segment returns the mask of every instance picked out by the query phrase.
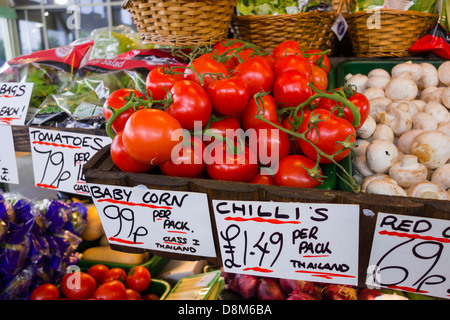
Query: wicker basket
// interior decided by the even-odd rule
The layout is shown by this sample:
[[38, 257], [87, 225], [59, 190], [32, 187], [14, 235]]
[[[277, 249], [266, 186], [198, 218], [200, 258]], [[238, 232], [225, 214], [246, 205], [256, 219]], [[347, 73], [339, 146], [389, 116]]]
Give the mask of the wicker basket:
[[[348, 35], [351, 42], [354, 55], [358, 57], [405, 57], [410, 55], [408, 51], [412, 44], [425, 34], [428, 29], [438, 20], [438, 14], [423, 13], [415, 11], [408, 11], [389, 9], [379, 9], [379, 12], [358, 12], [345, 15], [345, 18], [348, 24]], [[380, 21], [379, 27], [371, 21]], [[380, 14], [379, 17], [373, 15]]]
[[127, 0], [121, 5], [124, 9], [128, 10], [139, 33], [142, 43], [173, 46], [184, 46], [206, 44], [213, 43], [228, 36], [231, 20], [237, 0]]
[[231, 24], [233, 33], [240, 39], [257, 45], [271, 52], [276, 45], [286, 40], [296, 40], [304, 49], [316, 49], [325, 50], [329, 49], [333, 51], [335, 43], [336, 37], [331, 28], [336, 19], [337, 13], [336, 11], [323, 12], [315, 11], [309, 12], [302, 12], [294, 14], [266, 15], [254, 15], [240, 16], [234, 15]]

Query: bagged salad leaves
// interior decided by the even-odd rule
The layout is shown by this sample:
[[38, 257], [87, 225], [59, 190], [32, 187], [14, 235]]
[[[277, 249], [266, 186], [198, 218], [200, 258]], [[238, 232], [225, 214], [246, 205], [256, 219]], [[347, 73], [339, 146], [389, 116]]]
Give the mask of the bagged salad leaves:
[[316, 11], [327, 11], [333, 9], [333, 5], [332, 0], [278, 0], [274, 1], [266, 0], [237, 0], [236, 10], [238, 15], [267, 15], [290, 14], [295, 14], [301, 12]]
[[80, 257], [77, 249], [82, 240], [81, 235], [87, 225], [87, 208], [79, 202], [46, 199], [39, 201], [33, 201], [15, 194], [3, 193], [0, 189], [0, 300], [17, 300], [28, 299], [33, 289], [44, 283], [59, 283], [66, 272], [68, 266], [76, 264]]
[[173, 57], [169, 50], [153, 49], [139, 50], [135, 49], [110, 59], [90, 59], [77, 71], [70, 85], [63, 93], [51, 95], [47, 97], [28, 123], [30, 125], [43, 125], [61, 127], [101, 128], [105, 125], [105, 121], [102, 110], [103, 105], [111, 93], [122, 88], [131, 88], [146, 94], [145, 84], [147, 73], [158, 65], [186, 65]]
[[62, 92], [71, 82], [76, 71], [80, 66], [85, 55], [93, 43], [91, 40], [80, 44], [72, 45], [36, 52], [31, 54], [17, 57], [6, 62], [0, 69], [0, 82], [17, 82], [22, 83], [27, 82], [34, 83], [33, 90], [26, 119], [27, 122], [40, 106], [45, 99], [52, 94]]
[[438, 0], [357, 0], [353, 2], [352, 12], [357, 12], [369, 10], [385, 8], [389, 9], [406, 10], [410, 10], [417, 11], [425, 13], [435, 13], [436, 7]]

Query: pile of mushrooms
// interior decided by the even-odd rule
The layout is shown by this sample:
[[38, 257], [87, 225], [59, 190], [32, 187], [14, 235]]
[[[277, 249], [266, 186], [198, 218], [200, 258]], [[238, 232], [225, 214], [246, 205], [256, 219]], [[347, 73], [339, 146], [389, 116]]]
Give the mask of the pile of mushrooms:
[[371, 109], [369, 117], [361, 128], [357, 130], [357, 145], [353, 152], [353, 176], [361, 185], [362, 191], [367, 193], [437, 199], [450, 201], [450, 61], [443, 62], [438, 68], [428, 62], [420, 63], [409, 61], [394, 66], [390, 73], [383, 69], [373, 69], [366, 75], [358, 74], [346, 76], [346, 85], [352, 84], [369, 99]]

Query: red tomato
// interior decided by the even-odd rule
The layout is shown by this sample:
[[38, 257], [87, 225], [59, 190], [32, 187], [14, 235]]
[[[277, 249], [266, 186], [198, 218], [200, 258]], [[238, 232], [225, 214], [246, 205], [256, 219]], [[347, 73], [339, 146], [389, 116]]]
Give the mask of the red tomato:
[[[251, 98], [244, 109], [242, 113], [242, 125], [245, 130], [251, 128], [255, 128], [257, 124], [265, 122], [255, 117], [257, 115], [263, 115], [264, 118], [274, 123], [278, 123], [278, 119], [276, 102], [274, 98], [270, 95], [266, 95], [260, 98], [263, 101], [257, 101], [253, 98]], [[261, 105], [258, 108], [258, 102]]]
[[328, 87], [328, 76], [324, 69], [314, 64], [312, 66], [311, 64], [312, 74], [312, 84], [318, 89], [324, 91], [326, 91]]
[[147, 293], [149, 294], [145, 294], [142, 298], [144, 300], [159, 300], [160, 298], [154, 293]]
[[180, 123], [182, 127], [188, 130], [194, 130], [196, 121], [201, 122], [201, 126], [205, 126], [211, 116], [212, 110], [211, 102], [207, 93], [198, 83], [189, 80], [177, 81], [173, 86], [171, 90], [173, 102], [172, 102], [167, 110], [167, 113], [176, 119]]
[[[336, 115], [345, 119], [352, 124], [353, 121], [353, 114], [348, 107], [342, 108], [342, 103], [336, 101], [331, 99], [321, 98], [317, 104], [317, 108], [324, 109], [334, 113]], [[362, 126], [366, 120], [370, 112], [370, 105], [369, 101], [365, 95], [357, 92], [354, 92], [352, 96], [346, 98], [356, 106], [360, 113], [360, 124], [354, 128], [357, 130]]]
[[244, 61], [248, 60], [250, 56], [255, 50], [251, 48], [247, 48], [239, 50], [234, 50], [241, 48], [246, 42], [236, 39], [224, 39], [217, 43], [213, 46], [213, 50], [220, 54], [224, 54], [227, 50], [226, 56], [231, 58], [232, 63], [233, 61], [233, 66], [237, 66], [240, 62], [240, 60]]
[[[295, 117], [292, 116], [284, 118], [281, 124], [284, 128], [295, 132], [301, 124], [301, 120], [300, 119], [298, 124], [296, 128], [292, 127], [294, 126], [294, 118]], [[301, 154], [302, 152], [299, 143], [298, 139], [291, 135], [287, 135], [289, 136], [290, 148], [292, 154]], [[301, 111], [299, 111], [299, 115], [301, 115]]]
[[59, 288], [55, 285], [50, 283], [45, 283], [35, 288], [32, 292], [30, 296], [30, 300], [58, 300], [60, 296]]
[[103, 283], [109, 282], [110, 281], [117, 280], [123, 283], [125, 283], [127, 278], [127, 274], [123, 269], [118, 267], [114, 267], [107, 271], [103, 280]]
[[[351, 151], [351, 146], [343, 142], [354, 143], [356, 138], [356, 132], [354, 127], [346, 120], [336, 116], [327, 110], [321, 109], [316, 109], [310, 112], [305, 112], [305, 117], [303, 122], [297, 132], [306, 133], [306, 138], [316, 146], [320, 150], [326, 154], [333, 157], [334, 161], [339, 161], [346, 157]], [[311, 159], [316, 160], [318, 155], [314, 148], [306, 141], [298, 138], [301, 149], [305, 155]], [[324, 157], [320, 157], [319, 163], [331, 163], [333, 162]], [[314, 119], [315, 124], [310, 120]]]
[[307, 79], [310, 83], [312, 80], [312, 71], [311, 66], [307, 59], [302, 56], [298, 55], [291, 55], [283, 57], [277, 59], [274, 63], [274, 74], [276, 79], [283, 73], [291, 70], [295, 70], [301, 73], [306, 76]]
[[[315, 179], [309, 175], [307, 170], [304, 168], [310, 169], [314, 168], [315, 162], [308, 158], [302, 155], [290, 155], [280, 160], [278, 171], [275, 173], [274, 178], [276, 185], [282, 186], [286, 186], [302, 188], [313, 188], [320, 185], [321, 181], [319, 178]], [[322, 173], [319, 167], [318, 175], [321, 175]]]
[[262, 169], [248, 182], [254, 184], [274, 185], [275, 185], [275, 181], [273, 176], [269, 174], [262, 174], [261, 171], [264, 168], [260, 168]]
[[170, 176], [187, 177], [196, 177], [202, 173], [205, 167], [205, 163], [203, 160], [203, 154], [205, 147], [205, 145], [201, 139], [195, 136], [190, 136], [184, 141], [179, 143], [173, 150], [173, 155], [171, 159], [159, 165], [160, 168], [163, 173]]
[[82, 300], [90, 298], [94, 292], [96, 288], [97, 284], [94, 278], [90, 274], [83, 272], [77, 272], [69, 273], [64, 276], [61, 281], [60, 286], [61, 293], [70, 300]]
[[234, 70], [232, 74], [242, 77], [249, 87], [250, 100], [254, 95], [262, 90], [265, 92], [271, 92], [274, 82], [274, 74], [272, 68], [270, 64], [266, 59], [259, 57], [255, 57], [239, 64]]
[[226, 136], [227, 131], [233, 133], [242, 128], [239, 121], [236, 117], [228, 116], [223, 118], [220, 118], [211, 122], [208, 130], [205, 131], [203, 139], [205, 141], [205, 145], [208, 145], [215, 140], [215, 137], [209, 134], [210, 133], [218, 134], [223, 137], [227, 137]]
[[290, 70], [285, 72], [278, 77], [275, 82], [273, 90], [273, 95], [280, 108], [296, 107], [307, 100], [313, 93], [311, 88], [308, 85], [308, 80], [303, 74], [298, 71], [294, 70]]
[[[107, 108], [109, 106], [115, 109], [119, 109], [126, 105], [127, 101], [126, 99], [133, 93], [140, 98], [145, 98], [145, 96], [140, 92], [134, 89], [128, 89], [122, 88], [124, 89], [119, 89], [113, 92], [107, 99], [104, 103], [102, 110], [106, 121], [108, 121], [112, 115], [112, 111]], [[136, 111], [132, 108], [123, 113], [115, 119], [111, 126], [114, 131], [117, 132], [122, 131], [128, 119], [128, 118]]]
[[[314, 55], [307, 55], [306, 57], [311, 65], [316, 65], [324, 69], [328, 76], [329, 71], [330, 73], [331, 65], [330, 60], [326, 54], [318, 54]], [[318, 49], [309, 49], [311, 50], [307, 50], [303, 53], [308, 54], [315, 53], [319, 53], [322, 51]]]
[[146, 268], [142, 266], [135, 266], [128, 272], [126, 280], [126, 287], [141, 292], [148, 288], [150, 284], [151, 280], [151, 276], [150, 271]]
[[153, 97], [153, 100], [163, 100], [167, 93], [165, 89], [169, 91], [175, 82], [179, 81], [184, 79], [184, 68], [174, 68], [174, 72], [169, 74], [167, 68], [163, 67], [156, 67], [148, 73], [146, 80], [146, 88], [149, 96]]
[[213, 179], [218, 180], [241, 182], [248, 182], [254, 177], [258, 170], [258, 163], [256, 154], [246, 145], [241, 145], [243, 150], [240, 152], [231, 151], [227, 148], [225, 143], [218, 143], [207, 155], [205, 161], [208, 175]]
[[111, 158], [114, 163], [121, 171], [128, 172], [146, 172], [152, 169], [154, 166], [149, 164], [145, 164], [138, 161], [132, 158], [128, 153], [123, 144], [122, 135], [122, 131], [119, 131], [114, 137], [111, 144], [110, 148]]
[[141, 300], [142, 298], [140, 292], [139, 292], [136, 290], [127, 288], [125, 293], [126, 295], [126, 300]]
[[99, 284], [103, 283], [103, 281], [109, 269], [110, 268], [105, 265], [101, 264], [95, 264], [89, 268], [87, 272], [95, 279], [97, 284]]
[[120, 281], [116, 280], [112, 280], [107, 282], [106, 282], [99, 286], [95, 291], [93, 297], [97, 300], [126, 300], [126, 288], [124, 284]]
[[293, 40], [287, 40], [278, 44], [274, 49], [272, 53], [272, 56], [276, 59], [289, 55], [302, 55], [302, 50], [301, 46], [297, 41]]
[[142, 163], [153, 165], [159, 164], [170, 159], [171, 155], [172, 149], [179, 141], [174, 141], [172, 138], [173, 133], [182, 128], [179, 122], [173, 117], [164, 111], [156, 109], [144, 109], [136, 112], [131, 116], [123, 131], [122, 140], [126, 150], [131, 157]]
[[258, 161], [261, 165], [268, 166], [274, 168], [279, 161], [283, 158], [288, 155], [290, 150], [290, 146], [288, 134], [266, 123], [261, 123], [255, 127], [257, 139], [257, 149], [253, 151], [257, 152]]
[[239, 76], [234, 76], [212, 82], [206, 87], [206, 91], [211, 101], [213, 110], [223, 115], [233, 115], [242, 111], [245, 107], [249, 99], [250, 93], [248, 84]]
[[195, 59], [190, 63], [189, 67], [194, 68], [195, 72], [189, 68], [185, 68], [185, 79], [193, 81], [200, 85], [201, 82], [197, 74], [203, 77], [204, 82], [203, 85], [205, 88], [209, 83], [218, 79], [223, 79], [228, 75], [229, 71], [226, 64], [215, 60], [213, 53], [206, 53]]

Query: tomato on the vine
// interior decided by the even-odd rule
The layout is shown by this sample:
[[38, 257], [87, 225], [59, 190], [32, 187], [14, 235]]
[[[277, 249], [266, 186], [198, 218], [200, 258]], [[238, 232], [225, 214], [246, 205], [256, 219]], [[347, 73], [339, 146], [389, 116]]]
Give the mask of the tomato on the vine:
[[[108, 105], [114, 109], [119, 109], [126, 105], [128, 101], [126, 100], [131, 96], [132, 92], [137, 97], [145, 99], [145, 96], [140, 92], [134, 89], [122, 88], [111, 93], [104, 103], [102, 110], [106, 121], [110, 119], [112, 115], [112, 111], [108, 109]], [[132, 108], [124, 112], [115, 119], [111, 126], [116, 133], [122, 130], [130, 116], [136, 111]]]
[[211, 115], [212, 111], [212, 107], [210, 99], [204, 88], [194, 81], [188, 80], [182, 80], [182, 81], [175, 82], [170, 91], [172, 98], [172, 102], [168, 108], [166, 109], [167, 113], [177, 120], [184, 129], [191, 130], [195, 129], [195, 121], [201, 122], [201, 126], [205, 126]]
[[277, 172], [275, 173], [274, 178], [276, 185], [282, 186], [286, 186], [302, 188], [313, 188], [321, 184], [322, 178], [319, 177], [323, 174], [319, 166], [317, 169], [316, 177], [311, 176], [306, 169], [312, 169], [315, 167], [316, 163], [308, 157], [301, 155], [290, 155], [285, 157], [280, 161]]
[[174, 83], [184, 79], [184, 67], [175, 68], [169, 73], [168, 69], [164, 67], [156, 67], [149, 72], [146, 78], [146, 88], [149, 96], [150, 96], [155, 100], [163, 100], [165, 97], [167, 92], [165, 90], [170, 91]]
[[116, 280], [113, 280], [106, 282], [99, 286], [95, 291], [93, 295], [94, 299], [97, 300], [126, 300], [126, 288], [124, 284], [120, 281]]
[[103, 280], [103, 283], [109, 282], [110, 281], [117, 280], [123, 283], [125, 283], [125, 282], [127, 278], [127, 274], [123, 269], [118, 267], [113, 267], [115, 268], [112, 268], [107, 271]]
[[[185, 79], [193, 81], [201, 85], [201, 82], [199, 76], [203, 77], [203, 87], [208, 85], [211, 82], [216, 80], [225, 78], [229, 72], [226, 63], [220, 62], [215, 59], [213, 53], [205, 53], [198, 57], [193, 60], [185, 70]], [[194, 68], [195, 72], [189, 68], [189, 67]]]
[[233, 75], [239, 76], [246, 81], [249, 87], [250, 99], [252, 99], [255, 94], [262, 91], [267, 92], [271, 92], [275, 80], [273, 71], [272, 67], [268, 61], [262, 57], [254, 57], [244, 62], [239, 64], [233, 71]]
[[256, 184], [271, 185], [275, 185], [275, 181], [273, 176], [269, 174], [264, 174], [260, 171], [264, 169], [262, 167], [261, 170], [257, 172], [257, 173], [249, 182], [249, 183]]
[[129, 155], [123, 143], [122, 136], [122, 131], [119, 131], [114, 137], [112, 141], [110, 146], [110, 150], [111, 158], [114, 163], [121, 171], [128, 172], [135, 172], [139, 173], [146, 172], [152, 169], [154, 166], [150, 164], [142, 163], [136, 160]]
[[213, 46], [213, 50], [220, 54], [224, 54], [227, 51], [226, 56], [230, 58], [233, 63], [233, 66], [237, 66], [240, 63], [248, 60], [255, 51], [252, 47], [236, 50], [247, 44], [244, 41], [236, 39], [225, 39], [220, 41]]
[[285, 72], [292, 70], [295, 70], [303, 74], [307, 79], [310, 83], [312, 80], [312, 71], [311, 66], [307, 59], [302, 56], [298, 55], [290, 55], [276, 59], [273, 66], [275, 78], [277, 78]]
[[239, 121], [236, 117], [230, 116], [226, 117], [213, 119], [210, 123], [209, 128], [205, 133], [203, 139], [206, 145], [207, 145], [214, 141], [217, 138], [213, 135], [219, 135], [225, 138], [228, 131], [233, 133], [242, 128]]
[[176, 119], [166, 112], [158, 109], [144, 109], [136, 112], [130, 117], [123, 131], [122, 140], [126, 150], [131, 157], [142, 163], [153, 165], [157, 165], [170, 159], [171, 155], [172, 149], [179, 141], [172, 139], [172, 136], [175, 131], [183, 129]]
[[316, 161], [318, 156], [320, 156], [319, 163], [333, 163], [330, 159], [319, 155], [311, 143], [315, 145], [321, 152], [331, 157], [337, 162], [346, 157], [350, 152], [356, 138], [356, 132], [354, 127], [346, 120], [336, 116], [328, 110], [320, 109], [316, 109], [310, 112], [305, 112], [304, 119], [297, 132], [304, 133], [308, 141], [298, 138], [300, 147], [304, 154], [311, 159]]
[[241, 150], [230, 150], [230, 148], [225, 142], [220, 142], [210, 149], [206, 156], [205, 162], [207, 163], [206, 167], [208, 175], [213, 179], [218, 180], [241, 182], [248, 182], [254, 177], [258, 170], [258, 163], [256, 154], [247, 145], [241, 144], [235, 148]]
[[148, 288], [150, 284], [151, 280], [151, 276], [150, 272], [146, 267], [142, 266], [134, 266], [128, 271], [126, 281], [125, 283], [127, 288], [137, 290], [135, 291], [141, 292]]
[[30, 300], [58, 300], [60, 296], [60, 292], [57, 286], [51, 283], [45, 283], [41, 285], [40, 285], [34, 289], [31, 293], [30, 298]]
[[105, 279], [106, 273], [109, 271], [109, 267], [103, 264], [95, 264], [89, 268], [87, 272], [92, 276], [93, 276], [97, 283], [98, 284], [99, 284], [103, 283], [104, 277]]
[[[316, 65], [324, 69], [328, 76], [331, 68], [331, 64], [327, 54], [320, 54], [322, 50], [316, 49], [309, 49], [304, 52], [306, 56], [306, 57], [311, 65]], [[318, 54], [313, 54], [316, 53]]]
[[233, 115], [240, 112], [245, 108], [250, 96], [249, 86], [240, 76], [232, 76], [231, 77], [211, 82], [206, 88], [206, 91], [211, 101], [213, 110], [222, 115]]
[[60, 284], [60, 288], [61, 292], [64, 296], [70, 300], [82, 300], [90, 298], [93, 294], [96, 289], [97, 285], [96, 281], [90, 274], [83, 272], [78, 271], [66, 274], [62, 279]]
[[312, 84], [318, 89], [323, 91], [327, 90], [328, 86], [328, 76], [324, 69], [314, 64], [312, 66], [311, 64], [312, 74]]
[[257, 124], [265, 122], [255, 117], [257, 115], [262, 115], [266, 119], [273, 123], [278, 123], [277, 107], [275, 98], [268, 94], [263, 96], [256, 99], [255, 98], [251, 98], [244, 109], [242, 113], [241, 120], [243, 129], [255, 128]]
[[183, 139], [172, 151], [172, 158], [169, 160], [160, 164], [159, 167], [163, 173], [170, 176], [187, 177], [197, 177], [202, 173], [205, 167], [205, 163], [203, 159], [203, 154], [205, 147], [205, 145], [201, 139], [191, 134], [189, 137]]
[[302, 55], [302, 50], [301, 46], [297, 41], [293, 40], [285, 40], [277, 45], [272, 52], [273, 57], [276, 59], [289, 55]]
[[308, 85], [309, 82], [305, 75], [300, 72], [296, 70], [289, 70], [280, 75], [276, 80], [273, 89], [273, 95], [280, 108], [296, 107], [300, 104], [304, 102], [311, 97], [312, 93], [312, 89]]
[[258, 162], [262, 165], [266, 166], [275, 167], [280, 160], [289, 154], [290, 148], [289, 138], [287, 133], [267, 123], [260, 123], [254, 128], [256, 132], [257, 143], [256, 150], [254, 150], [257, 154], [258, 158]]

